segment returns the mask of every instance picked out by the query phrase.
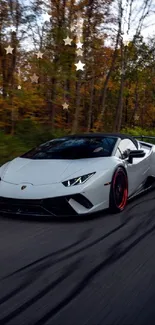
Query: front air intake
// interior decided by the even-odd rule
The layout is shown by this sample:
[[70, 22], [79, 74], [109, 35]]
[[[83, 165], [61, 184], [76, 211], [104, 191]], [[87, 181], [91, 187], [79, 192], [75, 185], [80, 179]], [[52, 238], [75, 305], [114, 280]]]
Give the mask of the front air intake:
[[74, 199], [76, 202], [80, 204], [84, 207], [88, 209], [90, 209], [94, 206], [93, 205], [84, 195], [80, 194], [75, 194], [77, 195], [74, 195], [71, 197], [70, 198]]

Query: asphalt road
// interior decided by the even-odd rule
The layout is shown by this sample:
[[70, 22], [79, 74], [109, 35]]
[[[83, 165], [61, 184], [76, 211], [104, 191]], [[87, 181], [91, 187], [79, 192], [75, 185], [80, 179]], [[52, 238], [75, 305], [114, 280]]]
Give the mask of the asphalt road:
[[106, 213], [91, 220], [79, 221], [64, 220], [56, 221], [24, 220], [0, 218], [0, 324], [25, 325], [109, 325], [155, 325], [155, 191], [151, 191], [128, 204], [126, 209], [122, 214], [112, 215]]

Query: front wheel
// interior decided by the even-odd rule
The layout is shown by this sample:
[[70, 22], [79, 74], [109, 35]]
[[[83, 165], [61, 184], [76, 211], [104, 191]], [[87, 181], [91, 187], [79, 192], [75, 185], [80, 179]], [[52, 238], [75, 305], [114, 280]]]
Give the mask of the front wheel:
[[123, 211], [126, 205], [128, 196], [128, 181], [126, 173], [123, 168], [119, 167], [115, 172], [112, 179], [110, 194], [110, 209], [115, 213]]

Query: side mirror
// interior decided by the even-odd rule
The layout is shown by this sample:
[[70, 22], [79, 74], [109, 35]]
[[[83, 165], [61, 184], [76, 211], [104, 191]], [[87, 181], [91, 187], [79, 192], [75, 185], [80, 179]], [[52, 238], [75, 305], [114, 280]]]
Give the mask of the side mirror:
[[128, 158], [128, 162], [132, 164], [133, 162], [133, 158], [141, 158], [145, 156], [145, 152], [142, 150], [131, 150], [129, 153]]

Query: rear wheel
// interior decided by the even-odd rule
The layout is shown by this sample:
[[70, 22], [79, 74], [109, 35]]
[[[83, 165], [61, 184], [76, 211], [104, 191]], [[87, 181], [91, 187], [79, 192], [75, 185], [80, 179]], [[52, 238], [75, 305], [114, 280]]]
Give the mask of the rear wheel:
[[123, 211], [126, 205], [128, 196], [128, 181], [126, 173], [124, 169], [120, 167], [115, 171], [115, 172], [113, 176], [110, 193], [110, 209], [115, 213]]

